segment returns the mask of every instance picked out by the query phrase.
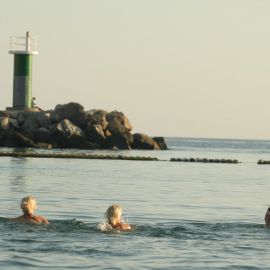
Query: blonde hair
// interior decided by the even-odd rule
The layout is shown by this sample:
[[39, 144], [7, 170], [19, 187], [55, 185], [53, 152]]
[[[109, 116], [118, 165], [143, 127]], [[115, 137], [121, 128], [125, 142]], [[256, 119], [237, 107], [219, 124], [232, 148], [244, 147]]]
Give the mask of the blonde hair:
[[33, 214], [37, 207], [36, 199], [35, 198], [31, 196], [26, 196], [28, 197], [24, 197], [21, 202], [21, 207], [22, 211], [26, 214]]
[[117, 222], [120, 217], [121, 219], [122, 212], [122, 208], [118, 205], [114, 204], [110, 206], [107, 210], [105, 215], [106, 215], [108, 222], [111, 225], [115, 225]]

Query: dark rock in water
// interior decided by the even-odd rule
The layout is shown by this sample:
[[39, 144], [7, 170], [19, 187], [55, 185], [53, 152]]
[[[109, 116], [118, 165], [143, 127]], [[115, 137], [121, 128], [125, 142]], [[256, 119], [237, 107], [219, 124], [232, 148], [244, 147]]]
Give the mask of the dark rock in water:
[[153, 137], [153, 139], [158, 145], [160, 150], [166, 150], [168, 149], [165, 141], [164, 137]]
[[46, 128], [44, 127], [40, 127], [42, 128], [39, 128], [35, 131], [34, 136], [34, 141], [37, 142], [41, 143], [42, 141], [43, 143], [46, 142], [46, 143], [49, 142], [51, 140], [52, 132]]
[[107, 138], [108, 143], [109, 147], [109, 148], [113, 149], [117, 149], [130, 150], [131, 148], [129, 144], [129, 139], [127, 134], [122, 132], [114, 132], [112, 135]]
[[61, 147], [77, 147], [86, 141], [85, 135], [82, 129], [75, 125], [70, 121], [67, 119], [65, 119], [56, 125], [55, 130], [53, 134], [53, 137], [59, 145]]
[[97, 124], [95, 124], [93, 125], [87, 126], [86, 130], [85, 128], [85, 135], [88, 141], [92, 143], [98, 144], [99, 146], [99, 148], [107, 148], [108, 146], [107, 138], [106, 138], [101, 125]]
[[21, 132], [10, 130], [6, 135], [6, 140], [4, 144], [4, 146], [9, 147], [34, 147], [35, 144], [34, 141], [27, 137], [23, 134]]
[[136, 132], [133, 136], [133, 141], [132, 148], [135, 149], [155, 150], [160, 150], [159, 146], [158, 145], [154, 139], [149, 136], [145, 134], [137, 133]]
[[79, 149], [87, 149], [91, 150], [100, 149], [100, 148], [99, 144], [90, 142], [88, 141], [86, 141], [84, 142], [77, 147]]
[[54, 113], [55, 120], [58, 122], [60, 122], [65, 119], [67, 119], [74, 123], [75, 125], [80, 126], [84, 126], [85, 124], [85, 114], [83, 106], [78, 103], [72, 102], [69, 103], [61, 105], [57, 105], [55, 108]]

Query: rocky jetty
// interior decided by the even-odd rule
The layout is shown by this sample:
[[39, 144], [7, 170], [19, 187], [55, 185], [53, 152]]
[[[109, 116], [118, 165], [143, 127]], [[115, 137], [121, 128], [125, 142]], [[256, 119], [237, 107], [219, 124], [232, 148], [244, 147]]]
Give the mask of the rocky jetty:
[[89, 149], [135, 149], [164, 150], [168, 148], [163, 137], [151, 137], [145, 134], [138, 133], [132, 134], [132, 126], [127, 117], [121, 112], [115, 111], [109, 112], [102, 110], [93, 110], [85, 111], [82, 105], [72, 102], [65, 104], [56, 106], [54, 110], [44, 111], [17, 111], [13, 110], [0, 112], [0, 147], [23, 147], [46, 148], [66, 148]]

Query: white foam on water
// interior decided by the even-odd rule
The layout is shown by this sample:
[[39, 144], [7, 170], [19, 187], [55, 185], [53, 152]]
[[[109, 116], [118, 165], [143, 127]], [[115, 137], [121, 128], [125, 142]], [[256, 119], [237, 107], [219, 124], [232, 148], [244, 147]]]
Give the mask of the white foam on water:
[[99, 230], [103, 232], [111, 232], [116, 230], [112, 228], [111, 225], [106, 222], [101, 222], [103, 223], [98, 223], [97, 228]]

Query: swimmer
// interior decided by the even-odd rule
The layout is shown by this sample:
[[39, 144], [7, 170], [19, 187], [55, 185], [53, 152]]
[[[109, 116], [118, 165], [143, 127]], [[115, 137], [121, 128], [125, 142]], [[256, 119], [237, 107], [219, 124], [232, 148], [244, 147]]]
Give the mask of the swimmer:
[[38, 216], [34, 215], [34, 211], [36, 210], [37, 206], [36, 200], [35, 198], [31, 196], [26, 196], [28, 197], [24, 197], [21, 202], [21, 208], [24, 214], [14, 219], [12, 219], [21, 223], [38, 224], [49, 224], [48, 220], [45, 218], [41, 216]]
[[112, 228], [120, 230], [130, 230], [134, 228], [134, 225], [132, 225], [125, 223], [122, 222], [122, 208], [118, 205], [113, 204], [107, 209], [106, 214], [105, 214], [109, 224]]
[[270, 207], [269, 207], [266, 212], [265, 216], [264, 220], [265, 218], [265, 223], [267, 227], [270, 227]]

